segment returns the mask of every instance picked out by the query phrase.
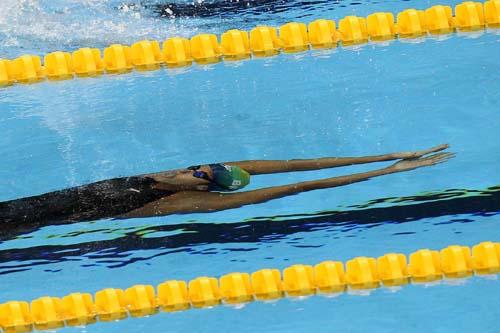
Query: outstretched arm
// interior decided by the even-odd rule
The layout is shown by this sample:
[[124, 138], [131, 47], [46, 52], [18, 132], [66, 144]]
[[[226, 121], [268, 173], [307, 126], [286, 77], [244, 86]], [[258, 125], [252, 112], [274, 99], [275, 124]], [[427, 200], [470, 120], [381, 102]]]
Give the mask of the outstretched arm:
[[432, 148], [424, 150], [412, 152], [401, 152], [382, 155], [359, 157], [329, 157], [314, 159], [271, 160], [253, 160], [243, 161], [225, 162], [225, 164], [238, 166], [253, 175], [297, 171], [302, 171], [313, 170], [368, 163], [374, 162], [393, 161], [391, 160], [418, 158], [428, 154], [440, 151], [449, 147], [446, 143]]
[[212, 192], [190, 191], [181, 192], [149, 204], [142, 208], [133, 211], [120, 217], [142, 217], [184, 213], [211, 212], [240, 207], [245, 205], [265, 202], [270, 200], [313, 190], [337, 187], [367, 180], [374, 177], [410, 170], [426, 166], [435, 165], [446, 161], [455, 155], [449, 153], [440, 153], [417, 159], [400, 161], [389, 167], [368, 172], [354, 174], [350, 175], [303, 182], [281, 186], [271, 187], [257, 190], [227, 194]]

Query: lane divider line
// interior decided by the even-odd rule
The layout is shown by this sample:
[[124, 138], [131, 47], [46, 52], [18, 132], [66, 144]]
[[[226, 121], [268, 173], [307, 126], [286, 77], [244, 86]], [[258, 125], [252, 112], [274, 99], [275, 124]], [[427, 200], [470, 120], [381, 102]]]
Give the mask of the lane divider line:
[[0, 326], [4, 332], [28, 332], [34, 329], [40, 330], [55, 329], [65, 326], [86, 325], [100, 321], [111, 321], [123, 319], [129, 316], [136, 317], [151, 315], [161, 311], [170, 312], [196, 308], [212, 307], [221, 304], [239, 304], [256, 300], [260, 301], [273, 300], [285, 297], [297, 297], [317, 294], [340, 293], [349, 290], [375, 289], [381, 286], [388, 287], [400, 286], [412, 283], [427, 283], [445, 278], [466, 278], [473, 275], [496, 274], [500, 273], [500, 243], [486, 241], [471, 247], [452, 245], [438, 251], [427, 249], [421, 249], [409, 255], [409, 259], [402, 253], [389, 253], [377, 258], [365, 257], [358, 257], [348, 260], [345, 264], [339, 261], [324, 261], [314, 266], [301, 264], [289, 266], [281, 272], [277, 269], [265, 268], [252, 273], [235, 272], [226, 274], [219, 278], [202, 276], [188, 282], [176, 280], [171, 280], [160, 283], [156, 289], [150, 285], [135, 285], [125, 290], [113, 288], [109, 288], [98, 291], [94, 296], [88, 293], [72, 293], [61, 298], [48, 296], [37, 298], [29, 303], [24, 301], [10, 301], [0, 305]]
[[159, 42], [154, 40], [143, 40], [130, 45], [112, 44], [104, 49], [103, 54], [96, 48], [82, 48], [71, 53], [58, 51], [47, 54], [42, 59], [35, 55], [22, 55], [14, 60], [0, 59], [0, 87], [20, 83], [34, 83], [46, 80], [63, 80], [78, 77], [100, 76], [105, 73], [110, 74], [128, 73], [133, 70], [143, 71], [160, 69], [163, 65], [169, 68], [189, 66], [194, 62], [201, 64], [212, 64], [222, 60], [231, 61], [253, 58], [273, 56], [281, 52], [289, 53], [302, 52], [312, 49], [323, 49], [336, 47], [340, 44], [344, 46], [400, 38], [415, 38], [433, 34], [448, 34], [457, 31], [470, 31], [500, 27], [500, 0], [489, 0], [484, 3], [467, 1], [455, 6], [453, 15], [451, 6], [436, 5], [424, 10], [407, 9], [397, 14], [395, 19], [392, 13], [380, 12], [371, 14], [366, 17], [348, 16], [341, 19], [337, 27], [335, 20], [319, 19], [307, 24], [296, 22], [287, 23], [278, 28], [267, 26], [258, 26], [249, 32], [235, 29], [224, 32], [219, 39], [215, 34], [199, 34], [189, 39], [174, 37], [164, 41], [161, 49]]

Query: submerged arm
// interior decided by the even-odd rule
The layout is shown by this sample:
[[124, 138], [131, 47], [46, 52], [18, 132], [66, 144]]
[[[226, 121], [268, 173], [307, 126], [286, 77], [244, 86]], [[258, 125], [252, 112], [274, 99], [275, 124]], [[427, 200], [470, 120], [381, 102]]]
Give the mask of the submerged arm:
[[389, 161], [400, 159], [418, 158], [427, 154], [443, 150], [449, 146], [444, 144], [429, 149], [412, 152], [402, 152], [371, 156], [357, 157], [329, 157], [313, 159], [272, 160], [252, 160], [244, 161], [226, 162], [225, 164], [238, 166], [253, 175], [260, 174], [265, 174], [298, 171], [304, 171], [321, 169], [367, 163]]

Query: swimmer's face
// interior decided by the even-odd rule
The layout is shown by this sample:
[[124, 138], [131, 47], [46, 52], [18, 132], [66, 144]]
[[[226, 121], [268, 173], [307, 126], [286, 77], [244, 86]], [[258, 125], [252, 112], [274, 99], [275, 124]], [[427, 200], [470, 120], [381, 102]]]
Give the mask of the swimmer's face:
[[[183, 169], [178, 172], [174, 177], [175, 183], [181, 186], [185, 190], [192, 190], [207, 191], [210, 181], [206, 180], [207, 179], [199, 178], [194, 176], [194, 170]], [[206, 173], [210, 177], [212, 177], [212, 173], [211, 169], [207, 166], [201, 166], [198, 170]]]

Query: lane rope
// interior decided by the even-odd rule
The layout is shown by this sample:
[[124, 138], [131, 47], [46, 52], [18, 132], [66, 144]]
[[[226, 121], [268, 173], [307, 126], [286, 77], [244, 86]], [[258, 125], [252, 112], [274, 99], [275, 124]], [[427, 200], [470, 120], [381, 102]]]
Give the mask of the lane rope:
[[351, 290], [375, 289], [381, 286], [388, 287], [400, 286], [411, 283], [427, 283], [446, 278], [453, 279], [470, 277], [474, 275], [496, 274], [500, 273], [500, 244], [488, 241], [477, 244], [471, 248], [465, 246], [451, 245], [439, 251], [424, 249], [411, 253], [408, 258], [402, 253], [389, 253], [377, 258], [365, 257], [358, 257], [348, 260], [345, 264], [339, 261], [324, 261], [314, 266], [298, 264], [287, 267], [281, 272], [277, 269], [262, 269], [250, 274], [238, 272], [226, 274], [219, 278], [203, 276], [189, 281], [171, 280], [161, 283], [155, 288], [151, 285], [135, 285], [125, 290], [113, 288], [109, 288], [98, 291], [94, 294], [77, 292], [61, 297], [44, 296], [28, 302], [22, 301], [10, 301], [0, 305], [0, 326], [4, 332], [28, 332], [34, 329], [41, 330], [54, 329], [66, 326], [86, 325], [100, 321], [111, 321], [123, 319], [129, 316], [136, 317], [152, 315], [161, 311], [170, 312], [196, 308], [212, 307], [221, 304], [239, 304], [256, 300], [260, 301], [273, 300], [285, 297], [297, 297], [318, 294], [342, 293]]
[[102, 51], [96, 48], [81, 48], [71, 53], [58, 51], [47, 54], [42, 59], [35, 55], [22, 55], [14, 60], [0, 59], [0, 87], [20, 83], [34, 83], [49, 80], [63, 80], [78, 77], [99, 76], [103, 74], [117, 74], [130, 72], [134, 69], [140, 71], [187, 66], [195, 62], [199, 64], [209, 64], [221, 61], [235, 61], [244, 59], [273, 56], [281, 52], [289, 53], [306, 51], [310, 49], [324, 49], [398, 38], [413, 38], [422, 37], [432, 34], [448, 34], [457, 31], [471, 31], [500, 27], [500, 0], [489, 0], [484, 3], [467, 1], [455, 6], [453, 15], [451, 6], [436, 5], [424, 10], [407, 9], [397, 14], [395, 19], [393, 13], [383, 12], [372, 13], [366, 17], [348, 16], [341, 19], [337, 26], [335, 20], [319, 19], [307, 24], [292, 21], [278, 28], [267, 26], [258, 26], [249, 32], [235, 29], [224, 32], [219, 38], [214, 34], [200, 34], [188, 39], [177, 37], [170, 38], [164, 41], [161, 50], [159, 41], [151, 40], [143, 40], [130, 45], [111, 44]]

